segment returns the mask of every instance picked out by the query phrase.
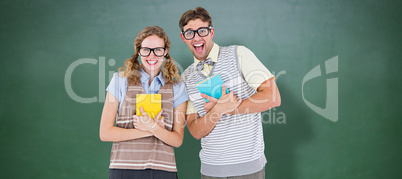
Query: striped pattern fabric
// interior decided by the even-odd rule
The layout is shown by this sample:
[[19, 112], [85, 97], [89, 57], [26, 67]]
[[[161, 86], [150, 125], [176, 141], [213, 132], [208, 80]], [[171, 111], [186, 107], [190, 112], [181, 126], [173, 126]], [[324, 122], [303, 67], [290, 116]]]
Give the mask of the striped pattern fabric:
[[[223, 115], [210, 134], [201, 139], [201, 145], [200, 158], [202, 163], [210, 165], [230, 165], [243, 163], [253, 161], [259, 159], [264, 153], [264, 146], [262, 126], [260, 113], [255, 113], [251, 114]], [[220, 47], [220, 49], [217, 63], [213, 67], [209, 75], [220, 74], [225, 85], [229, 91], [233, 91], [239, 98], [244, 99], [248, 98], [257, 92], [247, 84], [244, 79], [238, 64], [237, 53], [237, 46], [230, 46], [228, 47]], [[206, 115], [203, 104], [204, 100], [196, 87], [196, 83], [201, 80], [207, 77], [201, 73], [194, 70], [193, 64], [188, 67], [182, 75], [187, 88], [189, 98], [193, 103], [200, 117]]]
[[[154, 136], [113, 143], [111, 153], [110, 164], [109, 168], [120, 169], [155, 169], [175, 172], [177, 171], [176, 167], [174, 151], [173, 147], [166, 144]], [[121, 108], [117, 116], [116, 125], [118, 127], [129, 129], [133, 129], [133, 117], [136, 113], [135, 107], [136, 98], [136, 94], [144, 94], [145, 92], [141, 85], [128, 84], [127, 92]], [[162, 95], [162, 107], [165, 124], [165, 128], [171, 131], [173, 126], [173, 84], [164, 83], [165, 85], [161, 87], [158, 93]]]

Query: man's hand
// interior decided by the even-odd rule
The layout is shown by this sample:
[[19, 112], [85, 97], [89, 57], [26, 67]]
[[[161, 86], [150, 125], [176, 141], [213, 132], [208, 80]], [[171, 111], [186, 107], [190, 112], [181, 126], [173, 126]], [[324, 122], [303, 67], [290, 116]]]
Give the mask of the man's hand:
[[222, 88], [222, 95], [216, 103], [212, 109], [222, 114], [228, 113], [233, 111], [241, 104], [242, 100], [235, 95], [233, 91], [227, 94], [225, 85], [223, 83]]
[[203, 93], [200, 95], [204, 98], [209, 100], [208, 104], [204, 99], [204, 109], [207, 114], [216, 104], [218, 100], [218, 99], [211, 97]]

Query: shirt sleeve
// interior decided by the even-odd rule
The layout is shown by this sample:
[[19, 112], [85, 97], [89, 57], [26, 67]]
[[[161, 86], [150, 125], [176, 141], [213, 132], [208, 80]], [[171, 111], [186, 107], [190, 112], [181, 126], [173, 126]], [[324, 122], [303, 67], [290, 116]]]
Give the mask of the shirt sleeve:
[[118, 74], [116, 73], [115, 72], [107, 88], [106, 87], [106, 91], [113, 95], [116, 99], [118, 99], [119, 103], [121, 101], [119, 97], [120, 97], [119, 92], [119, 83]]
[[184, 102], [186, 102], [188, 99], [186, 88], [183, 82], [180, 81], [173, 85], [174, 94], [173, 107], [173, 108], [177, 108], [176, 107]]
[[273, 77], [274, 77], [271, 73], [261, 62], [255, 55], [252, 51], [247, 48], [243, 46], [238, 46], [237, 52], [238, 54], [238, 59], [239, 65], [245, 80], [248, 84], [251, 87], [256, 90], [263, 82]]
[[119, 102], [119, 107], [118, 111], [121, 108], [122, 102], [126, 94], [127, 90], [127, 81], [125, 77], [119, 76], [119, 74], [117, 71], [113, 76], [107, 88], [106, 87], [106, 91], [113, 95]]
[[197, 111], [194, 106], [191, 100], [188, 100], [187, 105], [186, 114], [189, 115], [187, 114], [197, 113]]

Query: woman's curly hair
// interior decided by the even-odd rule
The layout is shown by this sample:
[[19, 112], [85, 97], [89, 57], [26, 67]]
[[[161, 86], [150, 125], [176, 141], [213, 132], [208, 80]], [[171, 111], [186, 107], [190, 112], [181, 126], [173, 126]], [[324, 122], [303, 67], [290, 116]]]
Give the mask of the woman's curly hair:
[[[137, 36], [134, 41], [135, 54], [128, 59], [124, 61], [124, 66], [119, 68], [120, 75], [126, 77], [129, 83], [136, 84], [140, 82], [141, 73], [140, 72], [140, 65], [138, 60], [139, 54], [139, 50], [141, 47], [142, 41], [146, 38], [152, 35], [155, 35], [164, 40], [166, 50], [170, 50], [170, 42], [168, 37], [162, 28], [158, 26], [150, 26], [143, 29]], [[181, 79], [180, 78], [177, 67], [174, 63], [174, 61], [168, 53], [164, 56], [166, 60], [162, 63], [162, 75], [166, 83], [174, 83]]]

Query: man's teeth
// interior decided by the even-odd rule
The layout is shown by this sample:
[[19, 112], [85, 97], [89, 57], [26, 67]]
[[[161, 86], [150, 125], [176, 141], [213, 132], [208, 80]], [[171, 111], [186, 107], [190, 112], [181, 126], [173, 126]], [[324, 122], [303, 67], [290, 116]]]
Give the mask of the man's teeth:
[[202, 46], [204, 44], [196, 44], [198, 45], [193, 45], [196, 47]]

